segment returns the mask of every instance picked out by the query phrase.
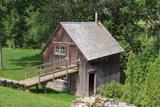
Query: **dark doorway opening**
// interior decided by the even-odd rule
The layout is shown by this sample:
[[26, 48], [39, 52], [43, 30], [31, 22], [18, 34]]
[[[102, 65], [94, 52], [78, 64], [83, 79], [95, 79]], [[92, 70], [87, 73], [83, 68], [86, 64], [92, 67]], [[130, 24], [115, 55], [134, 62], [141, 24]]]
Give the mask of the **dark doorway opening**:
[[89, 96], [94, 95], [94, 86], [95, 82], [94, 79], [95, 75], [96, 74], [92, 73], [90, 74], [89, 75]]

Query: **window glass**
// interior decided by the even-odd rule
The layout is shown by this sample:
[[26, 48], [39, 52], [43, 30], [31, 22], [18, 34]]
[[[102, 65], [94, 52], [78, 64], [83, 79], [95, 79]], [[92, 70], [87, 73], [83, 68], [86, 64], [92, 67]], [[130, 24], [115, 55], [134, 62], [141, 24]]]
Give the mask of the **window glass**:
[[55, 49], [55, 54], [64, 55], [65, 55], [66, 50], [65, 47], [66, 46], [56, 46]]

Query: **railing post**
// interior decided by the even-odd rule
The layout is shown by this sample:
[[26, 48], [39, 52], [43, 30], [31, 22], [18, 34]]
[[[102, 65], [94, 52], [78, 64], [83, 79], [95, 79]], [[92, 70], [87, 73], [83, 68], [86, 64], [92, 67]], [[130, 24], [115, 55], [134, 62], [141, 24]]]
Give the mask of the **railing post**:
[[41, 67], [39, 67], [38, 74], [38, 84], [40, 87], [40, 77], [41, 71]]
[[53, 72], [52, 70], [53, 76], [53, 80], [54, 82], [54, 77], [55, 67], [55, 63], [53, 63]]
[[66, 58], [66, 68], [65, 66], [66, 70], [66, 79], [68, 79], [68, 58]]
[[27, 79], [27, 68], [25, 66], [24, 70], [25, 74], [25, 79]]

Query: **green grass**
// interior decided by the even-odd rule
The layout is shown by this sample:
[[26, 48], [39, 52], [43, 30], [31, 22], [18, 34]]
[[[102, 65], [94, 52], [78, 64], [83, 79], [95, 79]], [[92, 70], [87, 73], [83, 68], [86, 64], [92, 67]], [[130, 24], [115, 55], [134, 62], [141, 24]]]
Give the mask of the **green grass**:
[[24, 79], [24, 69], [25, 67], [29, 67], [37, 65], [42, 63], [41, 57], [40, 56], [40, 52], [39, 50], [27, 49], [14, 49], [4, 48], [3, 51], [3, 55], [4, 69], [2, 70], [0, 70], [0, 77], [10, 78], [11, 79], [20, 80]]
[[[8, 88], [0, 86], [0, 107], [70, 107], [71, 103], [71, 101], [77, 97], [68, 93], [62, 92], [58, 92], [53, 90], [47, 89], [47, 94], [46, 92], [45, 94], [43, 89], [36, 90], [34, 87], [29, 91], [31, 92], [26, 92], [18, 90]], [[12, 79], [16, 80], [20, 80], [24, 79], [24, 70], [23, 68], [30, 66], [30, 67], [33, 66], [41, 64], [42, 62], [39, 50], [25, 49], [11, 49], [5, 48], [3, 49], [4, 63], [4, 69], [2, 70], [0, 70], [0, 77], [3, 77]]]
[[70, 107], [71, 103], [71, 102], [75, 97], [66, 93], [61, 93], [53, 91], [50, 90], [47, 94], [42, 93], [42, 89], [39, 93], [38, 91], [38, 94], [34, 94], [30, 92], [25, 92], [18, 90], [16, 90], [4, 87], [0, 87], [0, 107]]

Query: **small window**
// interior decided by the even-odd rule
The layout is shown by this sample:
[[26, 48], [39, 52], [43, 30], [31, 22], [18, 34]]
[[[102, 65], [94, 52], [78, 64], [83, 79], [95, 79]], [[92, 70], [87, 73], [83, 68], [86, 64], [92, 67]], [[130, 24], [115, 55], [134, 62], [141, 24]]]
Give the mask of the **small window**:
[[64, 46], [56, 46], [55, 49], [55, 54], [61, 55], [65, 55], [66, 51], [66, 47]]

